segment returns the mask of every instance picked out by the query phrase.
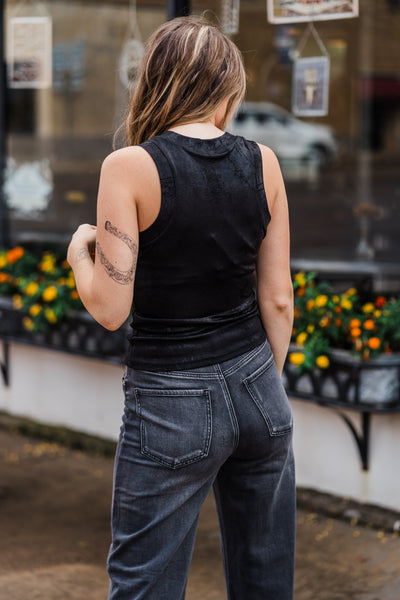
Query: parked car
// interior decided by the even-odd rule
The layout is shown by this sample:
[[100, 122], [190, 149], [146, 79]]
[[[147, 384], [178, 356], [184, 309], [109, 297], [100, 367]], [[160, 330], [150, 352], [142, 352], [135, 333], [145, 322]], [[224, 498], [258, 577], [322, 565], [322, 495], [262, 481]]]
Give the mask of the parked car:
[[337, 147], [333, 131], [329, 126], [311, 123], [307, 123], [296, 118], [286, 110], [272, 103], [247, 102], [242, 104], [232, 122], [232, 133], [263, 144], [269, 147], [275, 152], [279, 159], [290, 160], [315, 161], [320, 167], [336, 154]]

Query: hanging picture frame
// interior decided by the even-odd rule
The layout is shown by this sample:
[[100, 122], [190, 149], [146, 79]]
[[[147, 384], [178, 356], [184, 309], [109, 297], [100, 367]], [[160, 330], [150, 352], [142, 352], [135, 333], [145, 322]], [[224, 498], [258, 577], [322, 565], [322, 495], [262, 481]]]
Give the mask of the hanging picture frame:
[[7, 72], [8, 86], [12, 88], [49, 88], [52, 84], [52, 19], [48, 16], [22, 16], [20, 17], [12, 17], [8, 20], [7, 35]]
[[325, 116], [328, 112], [329, 86], [330, 60], [325, 56], [317, 56], [315, 57], [299, 58], [294, 61], [293, 72], [292, 112], [297, 116]]
[[240, 1], [241, 0], [221, 0], [221, 28], [223, 32], [227, 35], [234, 35], [238, 34], [239, 30]]
[[137, 73], [145, 53], [145, 47], [142, 41], [140, 30], [138, 25], [136, 0], [129, 0], [129, 17], [128, 34], [121, 51], [119, 59], [119, 72], [120, 80], [125, 89], [131, 89], [135, 82]]
[[321, 20], [330, 20], [357, 17], [359, 13], [359, 0], [267, 0], [267, 18], [270, 23], [279, 24], [299, 22], [305, 22]]

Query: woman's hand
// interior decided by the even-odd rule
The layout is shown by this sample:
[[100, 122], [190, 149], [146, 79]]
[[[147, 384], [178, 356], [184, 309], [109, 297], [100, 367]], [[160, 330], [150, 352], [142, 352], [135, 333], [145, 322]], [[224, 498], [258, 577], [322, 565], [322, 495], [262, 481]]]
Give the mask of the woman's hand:
[[96, 240], [97, 227], [87, 224], [81, 224], [73, 235], [68, 248], [67, 259], [72, 268], [80, 260], [90, 258], [94, 261]]

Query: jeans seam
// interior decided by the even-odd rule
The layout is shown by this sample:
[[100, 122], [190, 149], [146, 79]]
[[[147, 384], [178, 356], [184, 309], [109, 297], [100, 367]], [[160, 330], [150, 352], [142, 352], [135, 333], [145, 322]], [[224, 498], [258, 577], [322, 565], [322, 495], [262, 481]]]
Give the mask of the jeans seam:
[[227, 377], [233, 374], [243, 367], [255, 358], [264, 348], [267, 342], [267, 340], [260, 346], [258, 346], [243, 357], [236, 363], [230, 367], [230, 368], [223, 372], [223, 376]]
[[219, 373], [219, 381], [223, 394], [225, 402], [230, 418], [234, 434], [234, 446], [233, 450], [237, 448], [239, 441], [239, 427], [236, 415], [230, 393], [224, 376], [219, 365], [216, 366]]
[[229, 573], [230, 573], [228, 556], [227, 545], [226, 530], [224, 518], [222, 508], [218, 485], [218, 481], [214, 481], [214, 493], [218, 511], [220, 528], [222, 544], [222, 555], [224, 570], [226, 585], [227, 596], [228, 600], [231, 598], [230, 591]]

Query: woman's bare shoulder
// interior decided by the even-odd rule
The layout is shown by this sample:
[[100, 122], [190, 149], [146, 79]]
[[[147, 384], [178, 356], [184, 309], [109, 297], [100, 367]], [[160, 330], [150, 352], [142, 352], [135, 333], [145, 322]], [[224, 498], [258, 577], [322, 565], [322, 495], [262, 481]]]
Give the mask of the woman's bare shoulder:
[[152, 163], [152, 159], [146, 150], [140, 146], [128, 146], [114, 151], [105, 158], [103, 162], [103, 167], [108, 168], [117, 168], [124, 169], [125, 167], [129, 167], [129, 169], [136, 168], [141, 169]]
[[270, 168], [278, 168], [279, 170], [279, 163], [276, 155], [273, 150], [269, 147], [259, 143], [257, 143], [258, 146], [261, 152], [262, 157], [263, 161], [263, 165], [265, 165]]

